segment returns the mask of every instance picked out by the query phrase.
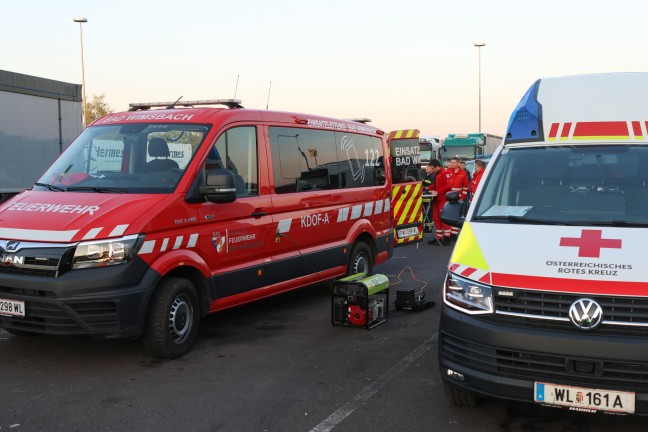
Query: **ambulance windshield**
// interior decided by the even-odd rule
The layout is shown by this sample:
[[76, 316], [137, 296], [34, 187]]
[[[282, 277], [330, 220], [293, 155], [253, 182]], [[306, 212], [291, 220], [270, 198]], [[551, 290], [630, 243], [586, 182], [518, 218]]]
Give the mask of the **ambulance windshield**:
[[99, 192], [114, 193], [169, 193], [174, 190], [193, 156], [203, 141], [209, 130], [207, 125], [137, 123], [133, 124], [100, 126], [89, 127], [70, 145], [53, 165], [43, 175], [34, 186], [34, 190]]
[[473, 212], [472, 220], [489, 221], [496, 223], [536, 223], [576, 225], [646, 226], [648, 222], [648, 146], [632, 145], [598, 145], [594, 146], [579, 146], [516, 148], [504, 149], [497, 159], [482, 190]]

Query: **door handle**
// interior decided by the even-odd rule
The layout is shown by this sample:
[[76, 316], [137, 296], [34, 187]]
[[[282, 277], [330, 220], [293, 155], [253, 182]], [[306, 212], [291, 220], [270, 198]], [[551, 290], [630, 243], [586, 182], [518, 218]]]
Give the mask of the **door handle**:
[[267, 215], [267, 212], [262, 210], [255, 210], [252, 214], [251, 216], [255, 218], [259, 218], [263, 216]]

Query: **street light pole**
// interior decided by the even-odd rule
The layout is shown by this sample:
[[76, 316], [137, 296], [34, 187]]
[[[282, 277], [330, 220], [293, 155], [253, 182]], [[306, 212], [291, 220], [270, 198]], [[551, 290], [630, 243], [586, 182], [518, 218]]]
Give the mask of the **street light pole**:
[[82, 111], [83, 126], [86, 127], [86, 89], [84, 67], [84, 59], [83, 42], [83, 38], [82, 25], [88, 21], [86, 17], [78, 16], [73, 18], [73, 22], [78, 22], [80, 27], [80, 36], [81, 58], [82, 82], [83, 91], [82, 104]]
[[485, 42], [477, 42], [473, 45], [478, 48], [478, 102], [479, 106], [478, 110], [479, 122], [479, 134], [482, 130], [481, 125], [481, 53], [481, 47], [485, 46]]

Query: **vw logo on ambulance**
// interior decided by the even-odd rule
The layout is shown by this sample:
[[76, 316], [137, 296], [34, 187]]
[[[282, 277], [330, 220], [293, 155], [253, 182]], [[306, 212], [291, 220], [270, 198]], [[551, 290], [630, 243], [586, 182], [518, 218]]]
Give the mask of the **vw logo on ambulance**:
[[571, 322], [577, 327], [584, 330], [591, 330], [597, 327], [601, 323], [603, 316], [603, 309], [597, 302], [591, 299], [585, 298], [576, 301], [570, 306], [569, 315]]

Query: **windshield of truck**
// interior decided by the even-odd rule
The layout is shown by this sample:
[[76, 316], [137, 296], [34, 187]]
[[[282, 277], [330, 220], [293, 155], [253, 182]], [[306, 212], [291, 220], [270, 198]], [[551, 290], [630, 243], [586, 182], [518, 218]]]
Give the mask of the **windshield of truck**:
[[443, 159], [449, 159], [455, 157], [462, 159], [471, 159], [475, 157], [475, 146], [446, 146], [443, 155]]
[[36, 183], [33, 190], [105, 192], [112, 193], [168, 193], [174, 190], [193, 156], [203, 141], [209, 130], [208, 126], [200, 125], [144, 123], [97, 126], [87, 128], [64, 152]]
[[630, 145], [598, 145], [594, 146], [576, 146], [521, 148], [504, 149], [497, 159], [491, 162], [494, 166], [483, 185], [483, 189], [473, 211], [472, 220], [499, 223], [524, 223], [574, 225], [628, 226], [648, 226], [648, 146]]

